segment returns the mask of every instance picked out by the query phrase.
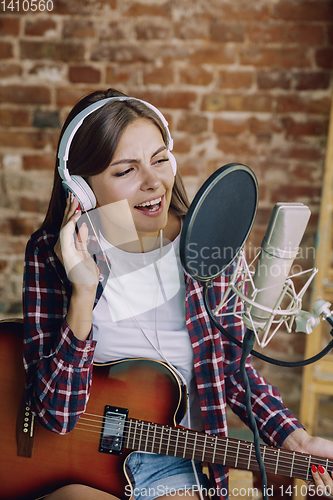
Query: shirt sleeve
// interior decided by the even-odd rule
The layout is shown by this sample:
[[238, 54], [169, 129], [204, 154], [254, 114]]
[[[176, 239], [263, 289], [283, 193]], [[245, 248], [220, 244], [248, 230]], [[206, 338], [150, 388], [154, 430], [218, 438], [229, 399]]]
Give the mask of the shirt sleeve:
[[[284, 405], [280, 394], [277, 388], [269, 383], [264, 377], [260, 376], [256, 369], [252, 366], [252, 359], [250, 355], [246, 362], [246, 370], [250, 385], [252, 395], [251, 400], [253, 414], [257, 423], [260, 436], [267, 444], [280, 447], [288, 435], [295, 430], [303, 427], [290, 410]], [[224, 364], [224, 368], [227, 402], [231, 409], [249, 426], [249, 420], [247, 415], [245, 399], [245, 390], [242, 375], [240, 371], [240, 362], [242, 351], [237, 345], [223, 339], [222, 341], [225, 357]], [[245, 333], [246, 328], [242, 320], [233, 316], [226, 316], [223, 321], [223, 326], [239, 340], [242, 340]]]
[[28, 242], [26, 250], [23, 289], [24, 335], [24, 366], [26, 373], [26, 397], [33, 411], [45, 427], [58, 433], [63, 434], [70, 432], [85, 409], [89, 394], [91, 384], [92, 364], [95, 343], [91, 338], [91, 332], [88, 340], [82, 341], [76, 338], [66, 322], [66, 316], [70, 298], [70, 284], [60, 263], [53, 252], [53, 246], [47, 245], [47, 234], [43, 233]]
[[[250, 384], [252, 396], [251, 399], [252, 407], [252, 411], [258, 426], [259, 433], [264, 442], [270, 445], [281, 447], [288, 435], [298, 428], [304, 428], [290, 410], [284, 405], [280, 394], [277, 388], [271, 385], [265, 378], [260, 376], [249, 361], [246, 365], [246, 369]], [[227, 401], [230, 407], [241, 419], [245, 424], [249, 426], [249, 420], [247, 414], [245, 403], [245, 391], [242, 376], [238, 368], [234, 372], [225, 377], [226, 387]]]

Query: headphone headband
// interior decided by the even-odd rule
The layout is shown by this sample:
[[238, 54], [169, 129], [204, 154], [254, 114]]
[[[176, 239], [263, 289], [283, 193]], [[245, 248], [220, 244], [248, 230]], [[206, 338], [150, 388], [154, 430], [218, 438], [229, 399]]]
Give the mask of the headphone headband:
[[62, 179], [67, 181], [70, 180], [70, 174], [67, 167], [67, 163], [69, 154], [69, 150], [73, 139], [77, 131], [82, 124], [84, 119], [91, 114], [111, 101], [121, 101], [134, 100], [143, 103], [153, 111], [160, 119], [164, 127], [166, 134], [168, 151], [172, 151], [173, 147], [173, 141], [168, 126], [168, 122], [160, 111], [153, 105], [145, 101], [133, 97], [123, 96], [113, 97], [103, 99], [90, 105], [79, 113], [70, 123], [67, 127], [61, 139], [58, 152], [59, 165], [58, 170]]

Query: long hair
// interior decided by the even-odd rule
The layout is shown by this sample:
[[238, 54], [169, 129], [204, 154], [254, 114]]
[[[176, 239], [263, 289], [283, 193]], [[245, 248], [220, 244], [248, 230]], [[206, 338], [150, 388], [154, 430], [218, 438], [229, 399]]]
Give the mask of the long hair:
[[[67, 164], [70, 175], [81, 175], [85, 180], [104, 171], [110, 164], [114, 155], [121, 136], [127, 126], [133, 121], [139, 118], [145, 118], [150, 120], [160, 129], [165, 145], [167, 140], [164, 128], [158, 116], [149, 108], [145, 104], [135, 100], [127, 100], [125, 101], [110, 101], [103, 106], [86, 117], [76, 133], [71, 144]], [[57, 155], [52, 192], [47, 212], [41, 228], [56, 232], [60, 230], [66, 203], [66, 196], [58, 170], [58, 153]], [[57, 151], [58, 152], [61, 137], [69, 124], [77, 114], [90, 105], [100, 100], [111, 97], [128, 96], [111, 88], [105, 91], [96, 91], [86, 96], [77, 103], [68, 115], [61, 131]], [[185, 215], [189, 206], [189, 201], [180, 175], [177, 169], [171, 199], [170, 208], [176, 215], [181, 216]]]

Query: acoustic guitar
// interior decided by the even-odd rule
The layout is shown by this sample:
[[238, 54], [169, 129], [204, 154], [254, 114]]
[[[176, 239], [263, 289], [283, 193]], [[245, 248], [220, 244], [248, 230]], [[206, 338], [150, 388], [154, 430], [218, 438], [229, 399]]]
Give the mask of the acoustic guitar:
[[[46, 429], [39, 424], [21, 398], [24, 390], [25, 377], [22, 362], [23, 323], [0, 322], [0, 427], [1, 431], [0, 476], [0, 500], [34, 500], [67, 484], [80, 483], [108, 492], [120, 498], [130, 498], [129, 479], [125, 470], [125, 460], [133, 450], [174, 456], [221, 464], [231, 467], [248, 470], [258, 470], [253, 443], [198, 432], [177, 426], [185, 409], [181, 386], [177, 377], [168, 366], [161, 362], [145, 359], [127, 360], [94, 367], [91, 394], [85, 411], [72, 432], [66, 435], [60, 435]], [[306, 480], [311, 478], [311, 463], [333, 470], [333, 461], [261, 445], [261, 452], [267, 472]]]

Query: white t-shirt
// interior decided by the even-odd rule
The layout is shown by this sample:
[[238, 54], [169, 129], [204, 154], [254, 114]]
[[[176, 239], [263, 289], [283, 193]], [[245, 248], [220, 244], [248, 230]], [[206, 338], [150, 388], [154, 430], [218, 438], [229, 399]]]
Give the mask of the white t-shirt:
[[114, 247], [101, 236], [101, 243], [111, 263], [111, 272], [101, 297], [93, 312], [92, 320], [93, 326], [93, 337], [97, 342], [94, 357], [95, 362], [107, 362], [121, 359], [141, 357], [160, 360], [167, 359], [185, 379], [189, 395], [190, 421], [185, 417], [181, 423], [196, 430], [203, 430], [203, 425], [193, 367], [193, 351], [185, 320], [185, 291], [184, 276], [179, 257], [179, 235], [174, 241], [163, 247], [146, 253], [129, 253]]

